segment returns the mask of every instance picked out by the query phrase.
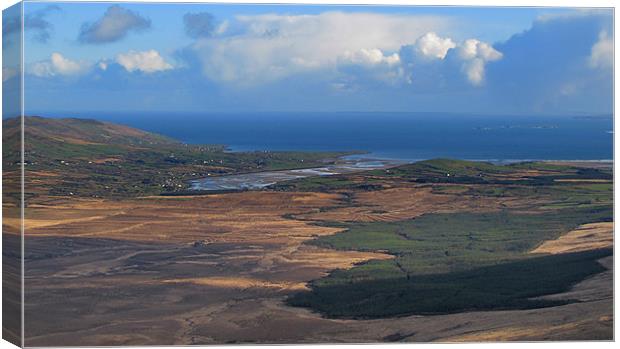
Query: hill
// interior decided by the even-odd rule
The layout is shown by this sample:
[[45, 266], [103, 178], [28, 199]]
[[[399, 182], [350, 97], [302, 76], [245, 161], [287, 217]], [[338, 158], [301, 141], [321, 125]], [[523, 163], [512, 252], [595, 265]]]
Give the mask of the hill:
[[[111, 155], [126, 155], [130, 152], [142, 150], [169, 150], [184, 147], [182, 143], [167, 137], [126, 126], [89, 119], [66, 118], [60, 119], [45, 118], [37, 116], [26, 116], [24, 120], [25, 160], [30, 163], [60, 160], [72, 160], [87, 159], [96, 161]], [[9, 144], [9, 149], [18, 149], [20, 133], [20, 118], [12, 118], [3, 121], [3, 141]], [[12, 156], [11, 160], [19, 161], [19, 152], [4, 153], [3, 157], [6, 161], [8, 156]], [[215, 147], [210, 150], [221, 150], [223, 147]]]
[[[320, 165], [346, 153], [334, 152], [313, 153], [303, 152], [257, 152], [235, 153], [226, 152], [223, 145], [191, 145], [160, 135], [121, 125], [89, 119], [66, 118], [56, 119], [28, 115], [24, 120], [24, 158], [27, 195], [62, 195], [96, 197], [149, 195], [187, 190], [190, 179], [223, 174], [309, 167]], [[5, 174], [7, 178], [12, 177], [10, 172], [19, 171], [20, 157], [20, 118], [3, 119], [3, 163], [6, 169]]]
[[[176, 141], [167, 137], [151, 133], [126, 126], [90, 119], [66, 118], [59, 119], [47, 118], [36, 116], [29, 116], [24, 119], [26, 138], [46, 140], [46, 139], [64, 143], [81, 144], [109, 144], [133, 146], [149, 146], [166, 145], [177, 143]], [[19, 126], [19, 118], [7, 119], [7, 125], [9, 129], [13, 129]]]

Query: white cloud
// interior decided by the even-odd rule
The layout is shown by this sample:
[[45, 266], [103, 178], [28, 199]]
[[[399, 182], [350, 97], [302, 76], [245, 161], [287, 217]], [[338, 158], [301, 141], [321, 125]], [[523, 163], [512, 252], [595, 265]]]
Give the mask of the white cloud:
[[498, 60], [502, 58], [502, 54], [487, 43], [480, 41], [476, 39], [467, 39], [459, 48], [461, 58], [467, 60], [477, 58], [483, 59], [485, 61], [493, 61]]
[[151, 73], [168, 70], [173, 68], [173, 66], [164, 60], [156, 50], [140, 51], [140, 52], [132, 50], [126, 53], [118, 54], [116, 58], [116, 62], [125, 68], [127, 71], [132, 72], [138, 70], [147, 73]]
[[79, 62], [68, 59], [64, 57], [59, 53], [53, 53], [51, 56], [51, 62], [55, 69], [59, 74], [66, 75], [71, 75], [79, 73], [83, 71], [85, 67], [85, 65]]
[[214, 37], [198, 39], [190, 49], [196, 53], [202, 63], [202, 68], [205, 75], [214, 80], [246, 85], [250, 85], [282, 79], [294, 74], [320, 69], [328, 70], [335, 69], [342, 59], [348, 55], [367, 63], [375, 59], [385, 62], [395, 62], [398, 55], [383, 52], [397, 52], [401, 46], [411, 42], [430, 30], [439, 31], [449, 26], [450, 21], [445, 18], [430, 16], [412, 16], [357, 13], [327, 12], [315, 15], [281, 15], [273, 14], [250, 16], [238, 16], [234, 23], [229, 23], [226, 30]]
[[456, 45], [452, 39], [448, 38], [443, 38], [439, 37], [436, 33], [432, 32], [428, 32], [423, 36], [417, 39], [415, 45], [417, 51], [424, 57], [439, 59], [444, 59], [446, 55], [449, 50], [456, 47]]
[[[362, 13], [328, 12], [316, 15], [283, 15], [273, 14], [245, 16], [237, 16], [234, 23], [228, 25], [225, 30], [212, 37], [198, 39], [190, 48], [199, 58], [204, 74], [212, 80], [247, 86], [283, 79], [292, 75], [314, 71], [324, 71], [329, 79], [331, 73], [356, 74], [392, 82], [399, 80], [411, 82], [415, 67], [428, 61], [445, 59], [450, 50], [457, 50], [457, 59], [461, 59], [463, 72], [472, 85], [481, 85], [484, 80], [486, 62], [501, 60], [502, 54], [487, 43], [474, 39], [469, 39], [459, 45], [451, 38], [437, 35], [452, 24], [448, 19], [438, 17], [393, 15]], [[368, 70], [353, 69], [354, 64]]]
[[36, 62], [29, 66], [28, 72], [36, 76], [43, 77], [49, 77], [61, 75], [64, 76], [74, 76], [84, 74], [91, 68], [91, 64], [85, 61], [74, 61], [64, 57], [63, 55], [57, 52], [53, 52], [49, 60]]
[[385, 55], [381, 50], [374, 48], [376, 49], [361, 49], [355, 52], [346, 51], [342, 58], [346, 62], [368, 66], [380, 64], [385, 64], [389, 66], [395, 65], [400, 63], [400, 58], [398, 54], [394, 53], [390, 55]]
[[592, 46], [591, 50], [591, 54], [589, 58], [589, 63], [590, 67], [594, 68], [609, 69], [613, 67], [613, 40], [608, 35], [606, 31], [602, 31], [599, 35], [599, 40]]
[[[361, 49], [354, 52], [347, 51], [338, 59], [338, 72], [351, 76], [349, 78], [341, 77], [345, 80], [340, 83], [347, 81], [347, 90], [353, 88], [351, 81], [368, 78], [390, 84], [394, 84], [402, 80], [404, 75], [399, 54], [397, 53], [386, 54], [380, 49], [375, 48], [371, 49]], [[342, 91], [343, 89], [337, 89]]]
[[463, 65], [463, 70], [467, 78], [471, 84], [476, 85], [480, 85], [484, 78], [485, 67], [485, 63], [482, 59], [478, 58], [474, 58], [465, 62]]
[[435, 74], [438, 79], [445, 79], [454, 63], [460, 66], [461, 71], [472, 85], [480, 86], [484, 80], [486, 63], [499, 60], [503, 57], [503, 54], [495, 49], [490, 45], [477, 39], [470, 39], [457, 43], [449, 37], [442, 37], [433, 32], [429, 32], [415, 40], [415, 44], [402, 46], [399, 51], [407, 82], [412, 83], [418, 79], [421, 74], [425, 76], [424, 81], [431, 82], [434, 78], [428, 74]]
[[485, 63], [499, 60], [503, 57], [502, 53], [496, 50], [489, 44], [475, 39], [468, 39], [458, 47], [459, 57], [464, 61], [462, 68], [470, 83], [474, 85], [481, 85], [484, 80], [485, 68]]

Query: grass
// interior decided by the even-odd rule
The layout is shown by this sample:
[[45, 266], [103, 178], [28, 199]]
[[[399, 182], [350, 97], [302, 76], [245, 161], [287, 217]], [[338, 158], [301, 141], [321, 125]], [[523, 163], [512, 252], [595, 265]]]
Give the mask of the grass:
[[505, 174], [513, 171], [510, 167], [491, 164], [492, 163], [449, 159], [433, 159], [400, 166], [386, 170], [377, 170], [369, 172], [370, 175], [391, 178], [396, 178], [409, 180], [414, 179], [420, 182], [468, 183], [480, 183], [485, 181], [488, 177], [499, 174]]
[[[484, 213], [459, 212], [455, 213], [427, 214], [412, 220], [393, 222], [382, 222], [341, 224], [336, 226], [347, 228], [344, 232], [315, 239], [310, 243], [323, 247], [343, 250], [382, 251], [395, 255], [395, 259], [371, 262], [370, 264], [383, 264], [380, 268], [393, 269], [400, 269], [403, 276], [453, 271], [466, 269], [521, 257], [525, 253], [533, 249], [544, 240], [552, 239], [585, 223], [613, 220], [611, 206], [600, 206], [592, 208], [574, 208], [550, 211], [538, 214], [518, 213], [507, 211]], [[365, 268], [356, 267], [345, 272], [337, 272], [322, 282], [347, 282], [377, 277], [372, 273], [366, 273], [365, 269], [379, 267], [373, 265]]]
[[462, 271], [421, 275], [408, 278], [396, 278], [376, 279], [350, 284], [312, 285], [312, 290], [298, 293], [286, 300], [290, 305], [310, 308], [329, 317], [340, 318], [379, 318], [417, 314], [421, 315], [454, 313], [466, 311], [521, 309], [527, 309], [561, 305], [571, 300], [549, 300], [532, 298], [566, 291], [572, 285], [591, 275], [606, 270], [595, 260], [613, 254], [610, 249], [544, 256], [520, 260]]
[[[166, 137], [119, 125], [84, 119], [52, 119], [37, 117], [25, 117], [25, 187], [28, 194], [44, 193], [48, 195], [98, 197], [122, 197], [181, 192], [188, 190], [190, 180], [210, 176], [287, 169], [293, 169], [323, 166], [328, 161], [353, 152], [249, 152], [235, 153], [227, 152], [221, 145], [188, 145]], [[21, 163], [20, 144], [20, 119], [14, 118], [3, 120], [3, 162], [7, 169]], [[36, 176], [40, 171], [59, 175], [44, 182]]]
[[475, 196], [506, 197], [527, 198], [533, 201], [543, 200], [551, 203], [542, 207], [544, 208], [556, 208], [582, 206], [592, 206], [609, 205], [613, 203], [613, 181], [604, 183], [555, 182], [548, 185], [505, 185], [493, 184], [474, 186], [470, 186], [463, 194]]
[[[429, 175], [442, 177], [448, 174], [455, 177], [462, 176], [476, 176], [482, 174], [486, 175], [511, 172], [510, 167], [496, 165], [486, 162], [477, 162], [471, 161], [439, 158], [441, 159], [435, 159], [422, 161], [397, 167], [386, 173], [389, 176], [412, 176]], [[378, 175], [382, 174], [380, 170], [373, 173]]]
[[303, 191], [322, 192], [342, 190], [370, 190], [379, 189], [383, 188], [371, 178], [366, 178], [362, 181], [355, 180], [351, 175], [332, 175], [330, 176], [319, 176], [309, 177], [287, 181], [275, 184], [269, 187], [271, 190], [296, 191]]
[[[552, 256], [536, 256], [528, 253], [544, 240], [552, 239], [582, 224], [613, 220], [613, 184], [611, 169], [586, 169], [539, 162], [534, 162], [500, 166], [489, 163], [442, 159], [435, 159], [383, 170], [324, 177], [309, 177], [272, 186], [277, 190], [326, 191], [338, 190], [353, 198], [349, 190], [374, 190], [413, 182], [417, 186], [431, 186], [435, 194], [522, 198], [533, 203], [530, 212], [505, 211], [481, 213], [468, 212], [427, 214], [407, 221], [363, 223], [331, 223], [346, 230], [340, 233], [315, 239], [312, 244], [340, 250], [380, 251], [395, 255], [392, 260], [370, 261], [346, 270], [335, 270], [326, 277], [312, 281], [310, 291], [295, 294], [287, 300], [292, 305], [309, 307], [331, 317], [373, 318], [412, 314], [433, 314], [495, 309], [523, 309], [563, 304], [559, 302], [531, 298], [563, 291], [586, 277], [603, 270], [595, 260], [611, 254], [610, 249]], [[347, 153], [263, 152], [229, 153], [219, 146], [187, 145], [156, 135], [149, 134], [137, 136], [135, 131], [118, 129], [110, 133], [107, 125], [94, 121], [74, 120], [50, 123], [41, 118], [34, 118], [28, 132], [26, 155], [26, 191], [34, 188], [32, 171], [46, 171], [62, 175], [53, 186], [38, 182], [37, 187], [54, 195], [122, 197], [159, 194], [178, 195], [186, 193], [188, 180], [213, 175], [323, 166], [325, 159], [332, 159]], [[16, 164], [20, 161], [18, 134], [15, 127], [4, 127], [3, 163], [14, 171], [2, 176], [9, 181], [5, 188], [17, 188]], [[65, 142], [55, 134], [81, 137], [79, 142]], [[599, 182], [557, 181], [563, 179], [578, 180], [595, 179]], [[118, 160], [105, 162], [92, 161], [107, 157]]]
[[[338, 180], [327, 178], [304, 178], [275, 185], [271, 188], [278, 190], [311, 191], [352, 190], [358, 189], [367, 190], [374, 190], [383, 188], [382, 183], [397, 181], [410, 181], [444, 183], [484, 183], [486, 175], [508, 173], [513, 170], [504, 166], [497, 166], [490, 163], [448, 159], [433, 159], [386, 169], [366, 171], [362, 174], [337, 175]], [[352, 178], [359, 178], [353, 181]]]
[[410, 314], [425, 314], [455, 312], [477, 309], [519, 309], [555, 305], [548, 301], [532, 301], [527, 298], [561, 291], [588, 276], [603, 269], [593, 260], [608, 252], [555, 257], [540, 257], [527, 253], [545, 240], [553, 239], [581, 224], [613, 220], [613, 213], [611, 204], [593, 207], [576, 207], [547, 211], [535, 214], [506, 211], [485, 213], [473, 213], [467, 212], [424, 215], [415, 219], [397, 222], [349, 223], [336, 225], [348, 229], [340, 233], [315, 239], [310, 243], [324, 247], [345, 250], [380, 251], [395, 255], [392, 260], [373, 260], [346, 270], [335, 270], [326, 277], [312, 281], [311, 291], [297, 294], [290, 298], [289, 303], [298, 306], [310, 307], [329, 316], [371, 318]]
[[118, 156], [119, 161], [97, 163], [90, 161], [95, 157], [86, 155], [91, 147], [81, 148], [79, 154], [73, 151], [73, 145], [62, 156], [39, 158], [28, 157], [33, 164], [26, 167], [26, 176], [29, 171], [55, 171], [63, 174], [61, 185], [50, 187], [50, 195], [65, 195], [72, 193], [77, 196], [115, 197], [150, 195], [188, 191], [190, 180], [212, 176], [288, 168], [291, 169], [317, 166], [327, 159], [337, 157], [341, 153], [304, 153], [290, 152], [250, 153], [230, 153], [214, 151], [195, 152], [185, 149], [175, 150], [171, 158], [171, 149], [127, 150], [118, 153], [115, 149], [97, 150], [99, 156]]
[[[570, 166], [553, 164], [542, 162], [529, 162], [506, 165], [497, 165], [490, 163], [448, 159], [433, 159], [399, 166], [387, 169], [373, 170], [361, 173], [340, 175], [333, 178], [304, 178], [277, 184], [270, 188], [277, 190], [300, 191], [319, 191], [324, 192], [346, 190], [377, 190], [404, 182], [423, 183], [436, 185], [449, 184], [454, 188], [460, 185], [485, 185], [485, 191], [471, 194], [496, 196], [509, 195], [518, 192], [518, 187], [535, 187], [561, 185], [574, 185], [575, 183], [561, 183], [556, 180], [568, 179], [575, 180], [584, 179], [613, 180], [611, 170], [605, 169], [578, 168]], [[488, 184], [507, 188], [512, 187], [510, 192], [502, 191], [490, 192], [486, 189]], [[531, 188], [522, 189], [524, 195], [529, 195], [536, 191]], [[442, 186], [434, 191], [449, 191], [448, 186]]]

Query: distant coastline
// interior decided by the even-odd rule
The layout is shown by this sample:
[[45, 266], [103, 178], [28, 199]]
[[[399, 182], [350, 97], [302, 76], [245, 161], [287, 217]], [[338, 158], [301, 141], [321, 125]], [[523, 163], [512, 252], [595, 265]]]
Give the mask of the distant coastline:
[[[369, 170], [383, 169], [432, 159], [422, 159], [414, 161], [405, 161], [397, 159], [383, 159], [369, 156], [369, 154], [341, 156], [336, 163], [321, 167], [273, 171], [263, 171], [247, 173], [213, 176], [190, 181], [190, 191], [201, 192], [219, 192], [262, 189], [280, 183], [292, 180], [313, 177], [346, 174]], [[506, 165], [515, 163], [534, 162], [542, 162], [567, 165], [576, 164], [600, 164], [606, 167], [613, 164], [613, 160], [505, 160], [501, 161], [495, 160], [485, 160], [455, 159], [478, 162], [487, 162], [497, 165]]]
[[608, 161], [613, 159], [613, 118], [598, 116], [504, 116], [445, 113], [369, 113], [347, 112], [321, 113], [294, 112], [288, 113], [238, 113], [206, 114], [190, 113], [156, 114], [124, 113], [110, 114], [99, 112], [80, 115], [71, 114], [58, 116], [89, 118], [121, 124], [164, 135], [191, 144], [223, 144], [231, 152], [260, 151], [301, 151], [305, 152], [330, 151], [365, 151], [367, 157], [413, 161], [437, 158], [447, 158], [496, 162], [582, 160]]
[[[613, 163], [615, 159], [541, 159], [532, 158], [528, 159], [496, 159], [460, 158], [456, 158], [456, 160], [461, 160], [479, 162], [489, 162], [495, 164], [506, 164], [526, 162], [551, 162], [574, 163]], [[371, 152], [367, 152], [359, 155], [353, 155], [342, 157], [347, 159], [368, 160], [372, 160], [401, 161], [407, 163], [412, 163], [434, 159], [432, 158], [406, 159], [375, 156]]]

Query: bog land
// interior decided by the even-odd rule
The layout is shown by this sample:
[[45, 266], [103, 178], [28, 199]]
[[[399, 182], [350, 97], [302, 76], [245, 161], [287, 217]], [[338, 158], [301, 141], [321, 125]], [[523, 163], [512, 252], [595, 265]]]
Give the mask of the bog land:
[[[25, 324], [26, 346], [92, 345], [420, 341], [541, 340], [613, 339], [612, 249], [613, 245], [613, 175], [609, 163], [527, 162], [503, 165], [450, 159], [437, 159], [336, 174], [287, 180], [253, 190], [192, 192], [191, 181], [207, 177], [332, 166], [346, 152], [269, 152], [231, 153], [217, 145], [186, 145], [172, 139], [123, 126], [91, 120], [27, 117], [25, 160]], [[17, 241], [20, 224], [17, 202], [20, 158], [18, 120], [4, 120], [4, 204], [3, 236], [7, 244]], [[4, 260], [15, 257], [5, 250]]]

